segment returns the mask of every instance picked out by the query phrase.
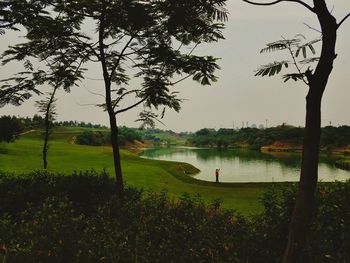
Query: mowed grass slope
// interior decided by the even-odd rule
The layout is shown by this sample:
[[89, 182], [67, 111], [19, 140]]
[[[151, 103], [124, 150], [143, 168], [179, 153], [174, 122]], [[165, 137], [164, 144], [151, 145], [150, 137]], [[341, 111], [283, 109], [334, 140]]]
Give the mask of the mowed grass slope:
[[[215, 199], [221, 199], [225, 208], [234, 209], [243, 214], [255, 214], [263, 210], [258, 198], [266, 189], [267, 185], [251, 184], [219, 184], [202, 182], [190, 178], [186, 175], [196, 170], [193, 166], [187, 164], [171, 162], [143, 159], [128, 151], [121, 149], [122, 163], [122, 168], [125, 180], [127, 185], [154, 191], [168, 190], [170, 196], [176, 197], [185, 192], [192, 194], [199, 194], [203, 200], [210, 202]], [[73, 138], [76, 134], [82, 131], [82, 129], [70, 128], [61, 128], [54, 131], [53, 138], [50, 142], [48, 157], [48, 170], [55, 172], [71, 173], [74, 171], [80, 171], [92, 169], [99, 171], [105, 168], [113, 177], [114, 167], [113, 169], [112, 150], [110, 147], [97, 147], [72, 144]], [[10, 144], [0, 143], [0, 169], [5, 171], [17, 173], [23, 173], [43, 168], [41, 151], [42, 143], [40, 136], [40, 132], [33, 132], [23, 136], [15, 142]]]

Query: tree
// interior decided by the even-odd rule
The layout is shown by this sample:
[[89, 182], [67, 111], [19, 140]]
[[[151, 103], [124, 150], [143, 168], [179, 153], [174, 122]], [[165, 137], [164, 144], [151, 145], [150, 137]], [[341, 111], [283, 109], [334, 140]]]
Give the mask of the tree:
[[[162, 118], [166, 107], [179, 111], [181, 100], [176, 92], [171, 92], [171, 87], [190, 77], [204, 85], [208, 85], [217, 79], [214, 74], [215, 70], [219, 68], [216, 63], [217, 59], [210, 56], [197, 56], [192, 53], [200, 43], [217, 41], [223, 37], [221, 33], [223, 25], [215, 22], [226, 20], [225, 0], [192, 0], [142, 1], [138, 0], [64, 1], [50, 1], [54, 11], [51, 15], [57, 18], [39, 26], [34, 24], [29, 26], [29, 42], [12, 48], [12, 52], [19, 55], [8, 54], [14, 59], [21, 59], [34, 54], [39, 57], [54, 51], [59, 46], [64, 48], [66, 57], [79, 55], [78, 59], [84, 63], [88, 61], [99, 63], [103, 74], [105, 102], [101, 105], [109, 115], [116, 181], [118, 190], [121, 194], [124, 187], [119, 153], [117, 115], [143, 104], [146, 109], [140, 113], [139, 121], [153, 125], [158, 115], [152, 111], [164, 106], [161, 116]], [[88, 36], [81, 28], [82, 24], [87, 21], [95, 24], [95, 35]], [[121, 107], [121, 103], [125, 98], [132, 96], [138, 101], [126, 107]], [[62, 32], [52, 32], [53, 22], [61, 24], [65, 39], [61, 38]], [[130, 87], [130, 79], [140, 79], [141, 84], [133, 84], [133, 88]], [[190, 46], [190, 51], [186, 52]]]
[[[269, 6], [283, 2], [292, 2], [300, 4], [316, 15], [320, 24], [322, 37], [322, 47], [320, 56], [312, 60], [317, 62], [314, 70], [308, 69], [302, 72], [294, 59], [299, 54], [291, 52], [296, 67], [298, 72], [290, 74], [284, 75], [285, 81], [291, 79], [304, 81], [309, 88], [306, 98], [306, 115], [303, 145], [302, 159], [300, 181], [296, 202], [290, 225], [287, 248], [284, 255], [283, 262], [302, 262], [301, 257], [312, 215], [315, 193], [318, 177], [318, 166], [319, 150], [321, 127], [321, 100], [329, 78], [333, 68], [333, 63], [336, 57], [335, 48], [338, 29], [342, 24], [350, 15], [346, 15], [338, 24], [328, 8], [325, 0], [313, 0], [313, 7], [302, 0], [278, 0], [267, 3], [258, 3], [247, 0], [242, 1], [255, 5]], [[293, 46], [297, 45], [297, 52], [302, 51], [306, 57], [306, 49], [309, 48], [314, 53], [311, 43], [307, 43], [304, 45], [299, 45], [297, 38], [290, 41], [282, 40], [268, 45], [267, 50], [282, 49], [292, 50]], [[283, 65], [288, 65], [284, 62], [281, 63], [271, 64], [258, 70], [257, 75], [265, 76], [279, 73]]]
[[[42, 95], [45, 94], [39, 90], [48, 85], [52, 90], [46, 99], [37, 101], [36, 105], [44, 116], [43, 124], [44, 128], [43, 159], [44, 169], [47, 169], [47, 159], [48, 143], [55, 113], [55, 97], [57, 90], [61, 88], [67, 92], [80, 80], [84, 70], [81, 66], [84, 60], [80, 60], [77, 54], [77, 47], [66, 50], [67, 46], [76, 35], [72, 34], [73, 28], [80, 24], [73, 18], [63, 18], [59, 15], [52, 17], [45, 13], [38, 12], [34, 17], [26, 18], [22, 24], [28, 32], [27, 33], [28, 42], [10, 48], [3, 53], [2, 62], [5, 65], [13, 60], [24, 61], [24, 70], [16, 74], [12, 77], [1, 81], [3, 84], [0, 88], [0, 108], [8, 103], [18, 106], [34, 95]], [[48, 42], [42, 42], [37, 40], [38, 32], [49, 35], [50, 38]], [[15, 14], [15, 7], [10, 6], [8, 10]], [[41, 9], [45, 7], [44, 0], [40, 6]]]
[[43, 160], [44, 170], [48, 169], [47, 168], [47, 161], [48, 143], [50, 135], [51, 134], [56, 113], [56, 106], [55, 104], [57, 100], [55, 97], [56, 92], [59, 86], [55, 86], [52, 92], [48, 94], [48, 96], [43, 100], [36, 101], [36, 105], [40, 112], [44, 114], [44, 140], [42, 154], [43, 152]]
[[20, 119], [19, 119], [15, 117], [6, 116], [2, 116], [0, 119], [0, 142], [4, 142], [3, 141], [8, 143], [12, 142], [19, 137], [20, 133], [24, 131], [24, 126]]

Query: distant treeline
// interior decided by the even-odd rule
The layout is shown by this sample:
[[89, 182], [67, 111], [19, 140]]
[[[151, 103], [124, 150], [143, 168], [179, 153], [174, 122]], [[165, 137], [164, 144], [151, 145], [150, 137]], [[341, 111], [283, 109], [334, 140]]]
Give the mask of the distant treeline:
[[[176, 133], [172, 130], [150, 129], [146, 129], [130, 128], [123, 126], [118, 128], [119, 134], [118, 139], [120, 145], [124, 145], [128, 142], [133, 142], [134, 140], [143, 141], [150, 141], [154, 144], [175, 144], [179, 138], [187, 138], [190, 133]], [[37, 114], [32, 117], [0, 116], [0, 141], [7, 141], [9, 142], [15, 140], [22, 132], [44, 128], [44, 118]], [[106, 126], [100, 124], [96, 124], [76, 121], [55, 121], [53, 124], [54, 127], [76, 127], [89, 128], [93, 130], [88, 130], [78, 135], [76, 142], [79, 144], [99, 146], [103, 145], [107, 145], [111, 143], [110, 138], [110, 133]], [[98, 131], [92, 129], [102, 129]]]
[[[304, 128], [285, 125], [265, 129], [249, 128], [243, 128], [238, 130], [228, 129], [221, 129], [217, 130], [204, 128], [194, 133], [188, 140], [188, 144], [195, 146], [216, 147], [220, 148], [233, 147], [237, 147], [245, 143], [250, 149], [260, 149], [261, 146], [270, 145], [277, 141], [287, 141], [292, 143], [301, 144], [303, 138]], [[350, 126], [342, 126], [338, 127], [328, 126], [323, 128], [322, 127], [321, 142], [321, 147], [329, 148], [334, 147], [341, 147], [350, 144]]]
[[[107, 127], [100, 124], [95, 124], [89, 123], [91, 122], [86, 123], [82, 121], [56, 121], [52, 124], [55, 126], [74, 127], [96, 128], [107, 128]], [[42, 116], [35, 114], [32, 118], [30, 117], [23, 117], [25, 118], [20, 117], [17, 119], [20, 119], [24, 124], [27, 129], [31, 129], [44, 127], [44, 119]]]
[[[44, 123], [45, 121], [43, 117], [39, 115], [36, 114], [32, 117], [26, 117], [6, 116], [1, 116], [0, 118], [9, 118], [11, 119], [15, 122], [20, 123], [22, 127], [22, 129], [27, 130], [35, 129], [44, 127], [45, 125]], [[93, 124], [89, 122], [87, 123], [80, 121], [56, 121], [52, 124], [55, 126], [74, 127], [96, 128], [107, 128], [106, 126], [99, 124]]]

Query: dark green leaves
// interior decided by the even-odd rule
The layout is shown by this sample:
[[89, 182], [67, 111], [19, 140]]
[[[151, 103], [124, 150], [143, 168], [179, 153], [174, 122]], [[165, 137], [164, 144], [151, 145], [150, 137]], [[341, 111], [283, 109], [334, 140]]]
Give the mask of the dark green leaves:
[[[292, 60], [288, 61], [285, 60], [277, 62], [270, 63], [262, 66], [255, 72], [255, 76], [273, 76], [279, 74], [283, 68], [288, 68], [289, 65], [293, 65], [297, 71], [296, 73], [292, 73], [283, 75], [284, 82], [285, 82], [291, 79], [295, 81], [302, 80], [306, 84], [308, 84], [306, 74], [302, 72], [302, 67], [304, 65], [319, 61], [318, 57], [307, 58], [308, 54], [308, 51], [315, 55], [316, 51], [313, 45], [322, 39], [316, 39], [309, 42], [303, 43], [306, 39], [303, 35], [299, 34], [291, 39], [287, 39], [283, 38], [277, 41], [269, 43], [259, 52], [261, 53], [279, 51], [287, 51], [290, 56]], [[303, 59], [298, 61], [299, 54], [302, 53]]]
[[291, 79], [295, 81], [302, 80], [303, 80], [304, 74], [294, 73], [290, 73], [292, 74], [286, 74], [282, 76], [282, 78], [284, 81], [285, 82], [286, 82]]
[[148, 111], [146, 110], [139, 113], [139, 118], [135, 121], [137, 122], [141, 122], [141, 124], [140, 128], [143, 129], [147, 127], [154, 128], [155, 126], [155, 121], [162, 123], [158, 118], [158, 117], [159, 116], [151, 111]]
[[0, 116], [0, 128], [1, 126], [0, 133], [0, 144], [2, 141], [9, 142], [7, 143], [12, 142], [19, 137], [20, 133], [24, 131], [24, 126], [21, 120], [15, 117], [6, 116], [2, 116], [1, 118]]
[[288, 49], [288, 48], [292, 46], [296, 46], [299, 42], [300, 44], [300, 39], [296, 38], [292, 39], [284, 39], [273, 42], [266, 44], [266, 47], [260, 50], [260, 53], [271, 52]]
[[190, 56], [186, 62], [185, 72], [189, 74], [193, 75], [193, 80], [197, 81], [198, 82], [202, 84], [200, 85], [211, 85], [211, 82], [216, 82], [217, 78], [214, 74], [215, 70], [220, 68], [216, 63], [217, 59], [213, 57], [210, 56], [206, 57], [200, 57]]
[[271, 76], [279, 74], [283, 67], [288, 68], [289, 61], [281, 61], [279, 62], [275, 62], [265, 65], [262, 66], [256, 71], [255, 76]]
[[45, 11], [46, 3], [48, 1], [38, 1], [30, 0], [32, 1], [20, 0], [2, 0], [0, 3], [0, 35], [5, 33], [5, 29], [14, 30], [19, 30], [18, 27], [19, 25], [26, 26], [33, 23], [33, 20], [38, 17], [46, 14], [47, 12]]
[[307, 50], [310, 50], [313, 55], [317, 54], [316, 53], [315, 49], [314, 49], [313, 45], [322, 40], [319, 38], [314, 40], [313, 40], [304, 44], [298, 46], [296, 51], [295, 53], [295, 57], [298, 57], [300, 53], [301, 52], [302, 52], [304, 59], [307, 58]]

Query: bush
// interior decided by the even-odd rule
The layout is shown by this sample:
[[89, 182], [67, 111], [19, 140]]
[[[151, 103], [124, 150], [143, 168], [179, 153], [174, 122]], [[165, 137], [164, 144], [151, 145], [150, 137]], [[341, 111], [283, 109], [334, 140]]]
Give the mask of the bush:
[[[98, 146], [106, 145], [111, 144], [111, 134], [108, 132], [103, 132], [97, 131], [99, 132], [91, 131], [86, 131], [76, 136], [76, 140], [77, 144], [85, 145]], [[142, 141], [141, 136], [139, 132], [134, 128], [128, 128], [123, 126], [118, 129], [118, 142], [120, 146], [125, 146], [127, 142], [133, 142], [136, 140]]]
[[19, 119], [15, 117], [5, 116], [1, 116], [0, 119], [0, 143], [4, 141], [9, 143], [14, 141], [19, 138], [20, 133], [24, 131], [24, 126], [20, 119]]
[[110, 134], [108, 133], [96, 132], [90, 131], [86, 131], [82, 133], [78, 135], [77, 134], [76, 141], [77, 144], [95, 146], [100, 146], [108, 144], [110, 144]]
[[[129, 187], [121, 198], [115, 194], [115, 184], [106, 174], [90, 171], [71, 175], [47, 174], [38, 172], [27, 175], [17, 176], [0, 173], [0, 261], [5, 262], [169, 262], [281, 262], [286, 240], [288, 225], [295, 200], [296, 185], [270, 189], [261, 199], [265, 209], [263, 213], [254, 217], [243, 217], [233, 212], [221, 208], [219, 200], [207, 205], [197, 196], [184, 195], [176, 199], [170, 199], [166, 192], [156, 193], [145, 193]], [[305, 262], [349, 262], [350, 254], [350, 182], [345, 183], [321, 184], [317, 191], [317, 200], [314, 211], [315, 217], [304, 253]]]

